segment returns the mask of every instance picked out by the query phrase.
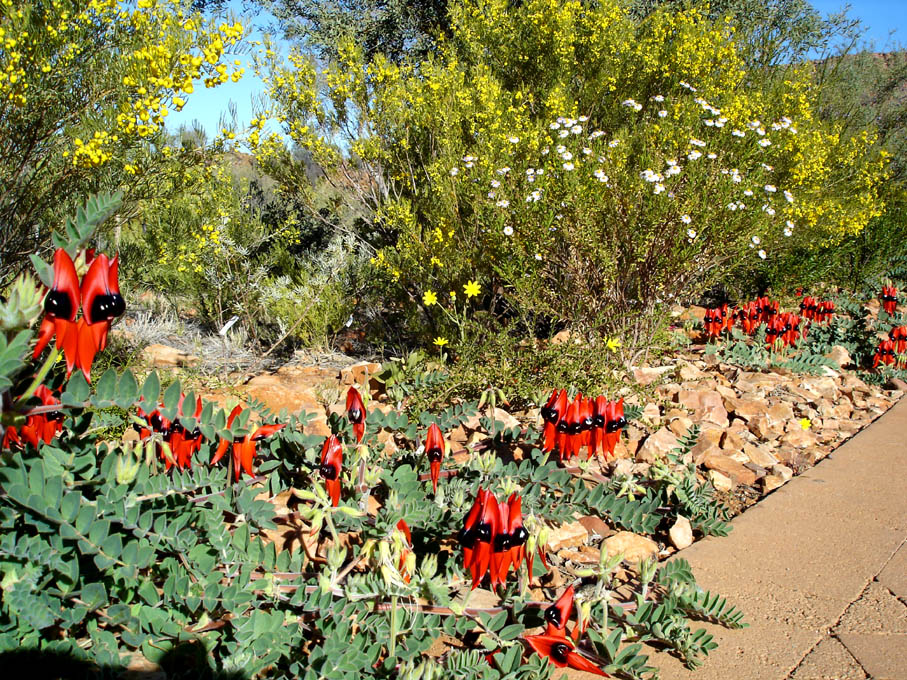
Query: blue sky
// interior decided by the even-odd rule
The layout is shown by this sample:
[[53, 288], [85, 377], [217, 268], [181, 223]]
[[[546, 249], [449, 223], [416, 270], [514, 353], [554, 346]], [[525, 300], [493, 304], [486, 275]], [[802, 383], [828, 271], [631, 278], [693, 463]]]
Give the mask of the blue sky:
[[[190, 97], [182, 112], [172, 112], [168, 119], [168, 127], [174, 131], [181, 124], [189, 125], [193, 120], [198, 120], [211, 138], [219, 132], [219, 119], [228, 109], [231, 101], [235, 104], [237, 125], [241, 128], [249, 122], [253, 116], [252, 99], [263, 91], [263, 83], [252, 73], [249, 54], [230, 55], [230, 60], [237, 58], [247, 64], [245, 76], [237, 83], [230, 82], [213, 89], [206, 89], [202, 83], [198, 83], [194, 94]], [[850, 15], [861, 19], [867, 30], [864, 38], [877, 52], [899, 45], [907, 45], [907, 0], [861, 0], [850, 4]], [[260, 37], [259, 29], [273, 21], [271, 16], [260, 12], [243, 16], [241, 0], [231, 0], [228, 7], [246, 24], [257, 28], [253, 38]], [[812, 4], [823, 14], [836, 13], [845, 8], [848, 4], [837, 0], [813, 0]], [[270, 130], [280, 132], [275, 127]]]

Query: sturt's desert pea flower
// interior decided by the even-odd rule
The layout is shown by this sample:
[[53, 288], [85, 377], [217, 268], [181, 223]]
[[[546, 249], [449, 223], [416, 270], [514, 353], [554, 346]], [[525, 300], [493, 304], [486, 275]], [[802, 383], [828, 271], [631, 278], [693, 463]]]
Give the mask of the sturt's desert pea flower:
[[[250, 434], [231, 442], [222, 439], [210, 464], [216, 464], [223, 456], [232, 445], [233, 465], [235, 478], [238, 482], [243, 471], [250, 476], [254, 476], [252, 465], [257, 449], [257, 443], [283, 428], [286, 424], [273, 424], [269, 425], [262, 425]], [[242, 410], [241, 406], [237, 405], [232, 411], [227, 422], [229, 428], [233, 422]]]
[[806, 319], [811, 320], [815, 319], [818, 309], [818, 302], [813, 296], [806, 296], [801, 301], [800, 305], [801, 315]]
[[529, 535], [523, 525], [521, 508], [522, 498], [514, 492], [509, 498], [507, 502], [498, 504], [500, 515], [499, 534], [494, 538], [491, 570], [493, 588], [506, 582], [508, 573], [512, 566], [514, 573], [518, 571], [525, 556], [525, 545]]
[[577, 652], [573, 643], [569, 638], [551, 635], [534, 635], [523, 638], [540, 657], [547, 658], [558, 668], [569, 668], [600, 676], [609, 677], [603, 670]]
[[[464, 521], [464, 525], [459, 534], [458, 539], [463, 549], [464, 567], [470, 571], [474, 588], [481, 582], [486, 573], [490, 574], [491, 585], [493, 589], [505, 583], [510, 569], [518, 571], [524, 559], [531, 566], [527, 553], [527, 547], [530, 537], [523, 524], [521, 504], [522, 498], [513, 492], [506, 502], [499, 502], [491, 492], [480, 487], [475, 501]], [[544, 553], [539, 549], [539, 553], [544, 560]]]
[[563, 388], [559, 391], [555, 389], [548, 401], [541, 410], [542, 417], [544, 422], [543, 435], [544, 440], [543, 451], [550, 452], [555, 448], [558, 431], [557, 430], [558, 423], [565, 417], [567, 408], [567, 392]]
[[888, 315], [895, 315], [898, 297], [898, 292], [896, 288], [892, 286], [883, 286], [880, 295], [881, 303], [882, 307]]
[[895, 343], [895, 351], [899, 354], [904, 353], [907, 349], [907, 326], [899, 326], [892, 328], [889, 332], [889, 339]]
[[90, 371], [95, 355], [106, 347], [108, 334], [112, 321], [122, 315], [125, 310], [125, 302], [119, 290], [118, 279], [118, 257], [109, 260], [106, 254], [100, 254], [92, 259], [90, 266], [81, 283], [82, 318], [79, 323], [78, 340], [78, 363], [86, 378], [90, 382]]
[[322, 448], [320, 462], [320, 473], [325, 481], [325, 485], [332, 502], [332, 506], [337, 507], [339, 502], [341, 486], [340, 481], [343, 459], [343, 448], [336, 435], [332, 435], [326, 439]]
[[896, 343], [892, 340], [884, 340], [879, 343], [873, 358], [873, 367], [876, 368], [880, 362], [887, 365], [894, 365], [897, 363], [896, 352]]
[[408, 583], [411, 581], [411, 575], [406, 568], [406, 561], [412, 547], [412, 538], [410, 529], [405, 520], [401, 519], [397, 523], [396, 527], [403, 535], [406, 544], [400, 555], [398, 568], [405, 582]]
[[815, 320], [820, 323], [824, 323], [830, 321], [835, 311], [835, 304], [831, 301], [820, 301], [818, 304], [815, 316]]
[[[188, 432], [182, 425], [178, 417], [172, 422], [161, 415], [160, 406], [147, 413], [139, 406], [137, 412], [138, 417], [145, 420], [145, 426], [133, 425], [141, 440], [147, 439], [154, 433], [160, 434], [169, 449], [169, 454], [165, 452], [164, 447], [157, 443], [156, 447], [157, 453], [164, 461], [166, 471], [175, 465], [180, 470], [191, 467], [192, 456], [200, 449], [203, 439], [201, 432], [197, 428], [192, 432]], [[198, 418], [202, 410], [201, 399], [197, 397], [194, 410], [193, 417]], [[178, 407], [180, 415], [188, 415], [183, 411], [185, 395], [181, 395]]]
[[620, 435], [627, 423], [625, 416], [623, 398], [615, 402], [608, 402], [606, 409], [606, 417], [604, 443], [609, 456], [613, 456], [617, 442], [619, 441]]
[[427, 457], [429, 461], [433, 492], [437, 494], [437, 487], [441, 467], [441, 463], [445, 450], [445, 443], [440, 428], [436, 423], [432, 423], [428, 430], [424, 446]]
[[566, 637], [566, 627], [572, 613], [573, 609], [575, 591], [573, 585], [570, 585], [562, 594], [557, 601], [546, 609], [544, 613], [544, 617], [546, 621], [546, 626], [545, 635], [552, 636]]
[[362, 398], [358, 390], [354, 387], [350, 387], [347, 393], [346, 402], [346, 409], [348, 418], [353, 430], [357, 443], [361, 443], [365, 431], [366, 413]]
[[75, 322], [81, 302], [81, 295], [78, 277], [73, 260], [65, 250], [59, 248], [55, 251], [53, 269], [54, 276], [52, 286], [46, 295], [43, 303], [45, 314], [40, 327], [37, 343], [32, 357], [37, 358], [53, 336], [56, 338], [56, 348], [63, 351], [67, 366], [67, 376], [76, 368], [78, 347], [78, 330]]
[[[62, 428], [61, 420], [62, 416], [58, 411], [48, 413], [41, 413], [27, 416], [24, 424], [17, 427], [12, 425], [7, 427], [2, 442], [2, 449], [8, 449], [14, 446], [22, 446], [24, 440], [36, 449], [41, 441], [48, 445]], [[35, 391], [34, 396], [40, 399], [42, 405], [49, 406], [61, 403], [45, 385], [40, 385]]]
[[703, 320], [703, 327], [708, 338], [713, 339], [717, 338], [726, 327], [727, 305], [721, 307], [711, 308], [706, 310]]

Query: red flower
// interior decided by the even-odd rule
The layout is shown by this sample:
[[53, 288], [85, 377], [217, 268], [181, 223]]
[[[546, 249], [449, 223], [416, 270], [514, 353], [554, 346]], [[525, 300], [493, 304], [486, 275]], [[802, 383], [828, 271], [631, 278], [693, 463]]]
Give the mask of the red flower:
[[[254, 476], [252, 465], [257, 447], [257, 442], [273, 434], [283, 428], [285, 424], [262, 425], [252, 433], [241, 438], [231, 441], [223, 439], [219, 442], [217, 450], [211, 461], [211, 465], [217, 464], [232, 445], [233, 464], [235, 480], [238, 481], [243, 471], [250, 476]], [[242, 411], [242, 407], [238, 405], [232, 411], [227, 422], [227, 426], [231, 427], [234, 420]]]
[[555, 389], [548, 401], [541, 410], [541, 414], [544, 421], [544, 426], [543, 430], [544, 440], [543, 451], [547, 452], [552, 451], [555, 447], [558, 423], [563, 419], [566, 414], [567, 404], [567, 395], [566, 390], [559, 390]]
[[476, 498], [464, 521], [464, 525], [458, 536], [458, 540], [463, 549], [464, 561], [464, 568], [471, 569], [478, 531], [478, 522], [483, 506], [485, 500], [485, 496], [488, 492], [479, 487]]
[[618, 402], [608, 402], [606, 408], [606, 419], [604, 441], [605, 447], [610, 457], [613, 456], [616, 445], [627, 422], [624, 413], [623, 397]]
[[703, 321], [703, 327], [708, 338], [711, 339], [716, 339], [725, 328], [725, 324], [726, 304], [722, 307], [718, 308], [706, 309]]
[[895, 350], [898, 354], [903, 353], [907, 350], [907, 326], [893, 327], [889, 332], [889, 339], [895, 343]]
[[406, 583], [409, 583], [411, 579], [411, 575], [405, 570], [405, 565], [406, 559], [410, 551], [412, 544], [412, 539], [410, 530], [406, 522], [402, 519], [398, 521], [396, 526], [403, 534], [406, 540], [407, 547], [401, 552], [398, 569]]
[[804, 318], [812, 320], [817, 319], [818, 305], [817, 301], [811, 296], [807, 296], [801, 301], [800, 306], [801, 313]]
[[883, 286], [880, 296], [882, 306], [888, 315], [893, 315], [896, 313], [896, 309], [898, 298], [898, 290], [892, 286]]
[[75, 321], [79, 309], [81, 297], [78, 276], [72, 258], [64, 249], [58, 248], [54, 255], [54, 278], [53, 283], [44, 300], [45, 315], [40, 327], [37, 343], [32, 356], [36, 359], [49, 342], [52, 337], [56, 336], [56, 349], [62, 349], [67, 363], [67, 374], [71, 373], [77, 362], [78, 337]]
[[[61, 415], [57, 412], [28, 415], [25, 424], [19, 427], [11, 426], [7, 428], [3, 438], [2, 449], [7, 449], [14, 445], [21, 446], [23, 440], [37, 449], [40, 441], [48, 445], [58, 433], [62, 430]], [[53, 405], [61, 403], [46, 386], [40, 385], [35, 391], [35, 396], [41, 400], [42, 405]]]
[[[464, 568], [469, 569], [473, 580], [473, 589], [479, 584], [489, 570], [494, 546], [494, 540], [500, 531], [501, 516], [497, 501], [491, 491], [483, 490], [480, 486], [477, 497], [464, 522], [464, 526], [459, 535], [459, 541], [464, 550]], [[497, 583], [497, 577], [493, 574], [492, 579]]]
[[79, 323], [78, 338], [78, 364], [86, 378], [90, 382], [90, 371], [95, 355], [106, 347], [108, 333], [112, 321], [123, 314], [125, 310], [125, 302], [119, 292], [118, 279], [118, 256], [110, 260], [104, 253], [92, 258], [91, 264], [81, 283], [82, 317]]
[[557, 601], [546, 609], [544, 615], [546, 622], [545, 636], [549, 636], [566, 637], [566, 627], [573, 609], [574, 596], [575, 592], [571, 584], [562, 594]]
[[436, 493], [442, 458], [445, 450], [445, 445], [441, 431], [437, 423], [432, 423], [428, 430], [425, 442], [424, 448], [429, 461], [433, 492]]
[[532, 648], [539, 655], [550, 660], [558, 668], [569, 668], [582, 671], [601, 676], [610, 677], [597, 666], [575, 651], [574, 645], [568, 638], [550, 635], [525, 636], [524, 639]]
[[350, 387], [347, 394], [346, 401], [346, 409], [349, 421], [352, 425], [353, 430], [357, 443], [361, 443], [365, 431], [366, 413], [364, 405], [360, 394], [355, 387]]
[[880, 362], [887, 365], [894, 365], [896, 362], [895, 352], [896, 346], [894, 340], [884, 340], [879, 343], [873, 359], [873, 368], [877, 367]]
[[336, 507], [339, 502], [341, 486], [340, 481], [340, 476], [342, 471], [343, 453], [343, 448], [339, 440], [336, 435], [332, 435], [326, 439], [322, 448], [320, 462], [320, 472], [325, 481], [326, 488], [331, 498], [332, 506]]
[[492, 587], [506, 582], [507, 576], [511, 567], [517, 572], [525, 555], [525, 543], [528, 538], [528, 533], [522, 524], [521, 497], [513, 492], [507, 502], [498, 504], [500, 514], [499, 533], [494, 537], [491, 573]]
[[[157, 453], [164, 460], [166, 471], [175, 465], [180, 470], [191, 467], [192, 456], [200, 449], [203, 439], [201, 432], [197, 428], [192, 432], [188, 432], [181, 423], [179, 417], [172, 422], [162, 417], [159, 408], [147, 414], [140, 406], [137, 410], [139, 417], [144, 419], [149, 427], [141, 427], [134, 425], [141, 439], [147, 439], [153, 433], [159, 433], [167, 444], [173, 457], [164, 454], [162, 447], [158, 446]], [[197, 397], [193, 417], [197, 419], [200, 415], [202, 410], [201, 399]], [[186, 415], [183, 411], [185, 394], [180, 396], [179, 411], [180, 416]]]

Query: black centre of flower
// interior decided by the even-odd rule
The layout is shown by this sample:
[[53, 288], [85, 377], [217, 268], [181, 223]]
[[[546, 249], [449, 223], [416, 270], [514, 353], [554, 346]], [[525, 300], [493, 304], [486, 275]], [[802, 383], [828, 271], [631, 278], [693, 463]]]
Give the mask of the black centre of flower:
[[154, 430], [159, 430], [162, 426], [163, 422], [161, 416], [158, 414], [152, 414], [149, 419], [150, 424]]
[[593, 417], [593, 427], [600, 428], [604, 427], [606, 421], [604, 415], [598, 415], [598, 414]]
[[339, 475], [339, 469], [333, 465], [329, 463], [322, 463], [320, 467], [320, 473], [324, 479], [333, 481], [337, 479]]
[[587, 416], [589, 417], [584, 418], [581, 424], [582, 430], [590, 430], [593, 426], [594, 422], [594, 418], [591, 416]]
[[48, 314], [56, 317], [70, 319], [74, 312], [72, 299], [65, 291], [51, 290], [44, 299], [44, 311]]
[[492, 539], [491, 527], [489, 523], [483, 522], [478, 525], [477, 532], [477, 539], [482, 542], [490, 543]]
[[112, 295], [97, 295], [92, 302], [90, 310], [91, 321], [96, 322], [109, 319], [115, 316], [113, 313], [114, 307], [114, 300]]
[[565, 643], [562, 642], [552, 645], [550, 657], [559, 663], [567, 663], [569, 652], [570, 654], [571, 648]]
[[527, 531], [522, 525], [515, 530], [511, 536], [511, 542], [513, 546], [517, 547], [523, 545], [528, 539], [529, 535]]
[[110, 297], [111, 299], [111, 315], [115, 318], [122, 316], [126, 308], [126, 304], [124, 299], [120, 293], [112, 293]]
[[495, 536], [494, 543], [494, 552], [503, 552], [509, 550], [512, 546], [512, 534], [502, 533]]
[[427, 454], [429, 462], [440, 462], [442, 456], [442, 452], [440, 448], [435, 447], [427, 451]]
[[475, 529], [471, 528], [464, 528], [458, 533], [458, 541], [463, 548], [472, 548], [475, 544], [477, 538]]
[[553, 423], [557, 422], [559, 416], [556, 409], [547, 407], [543, 407], [541, 410], [542, 417], [545, 422]]
[[564, 433], [568, 432], [570, 427], [566, 420], [560, 420], [557, 424], [556, 428], [557, 432]]
[[569, 423], [568, 428], [568, 433], [572, 435], [580, 434], [582, 427], [581, 422], [578, 421], [576, 422]]
[[351, 408], [348, 412], [348, 417], [351, 423], [358, 424], [361, 422], [362, 417], [362, 413], [360, 409], [356, 408]]
[[615, 420], [609, 421], [606, 426], [606, 432], [610, 434], [621, 431], [625, 427], [627, 420], [622, 416]]
[[562, 615], [559, 609], [554, 604], [545, 610], [544, 616], [547, 621], [557, 628], [562, 627]]

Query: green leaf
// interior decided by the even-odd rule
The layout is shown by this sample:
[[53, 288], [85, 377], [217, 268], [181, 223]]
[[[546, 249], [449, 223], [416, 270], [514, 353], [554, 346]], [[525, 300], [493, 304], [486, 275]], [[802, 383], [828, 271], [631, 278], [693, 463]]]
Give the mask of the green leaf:
[[137, 400], [139, 393], [139, 389], [135, 378], [131, 371], [126, 370], [123, 374], [120, 379], [117, 391], [117, 395], [115, 400], [117, 405], [124, 409], [132, 406]]
[[160, 381], [156, 371], [152, 371], [150, 375], [146, 378], [141, 391], [141, 396], [146, 406], [144, 410], [154, 410], [150, 408], [158, 404], [160, 396]]
[[95, 389], [96, 399], [102, 402], [109, 402], [113, 400], [116, 388], [117, 374], [115, 368], [109, 368], [96, 383]]
[[73, 406], [82, 406], [88, 399], [90, 395], [90, 387], [81, 371], [76, 371], [72, 376], [67, 384], [66, 389], [61, 396], [61, 400], [64, 405]]

